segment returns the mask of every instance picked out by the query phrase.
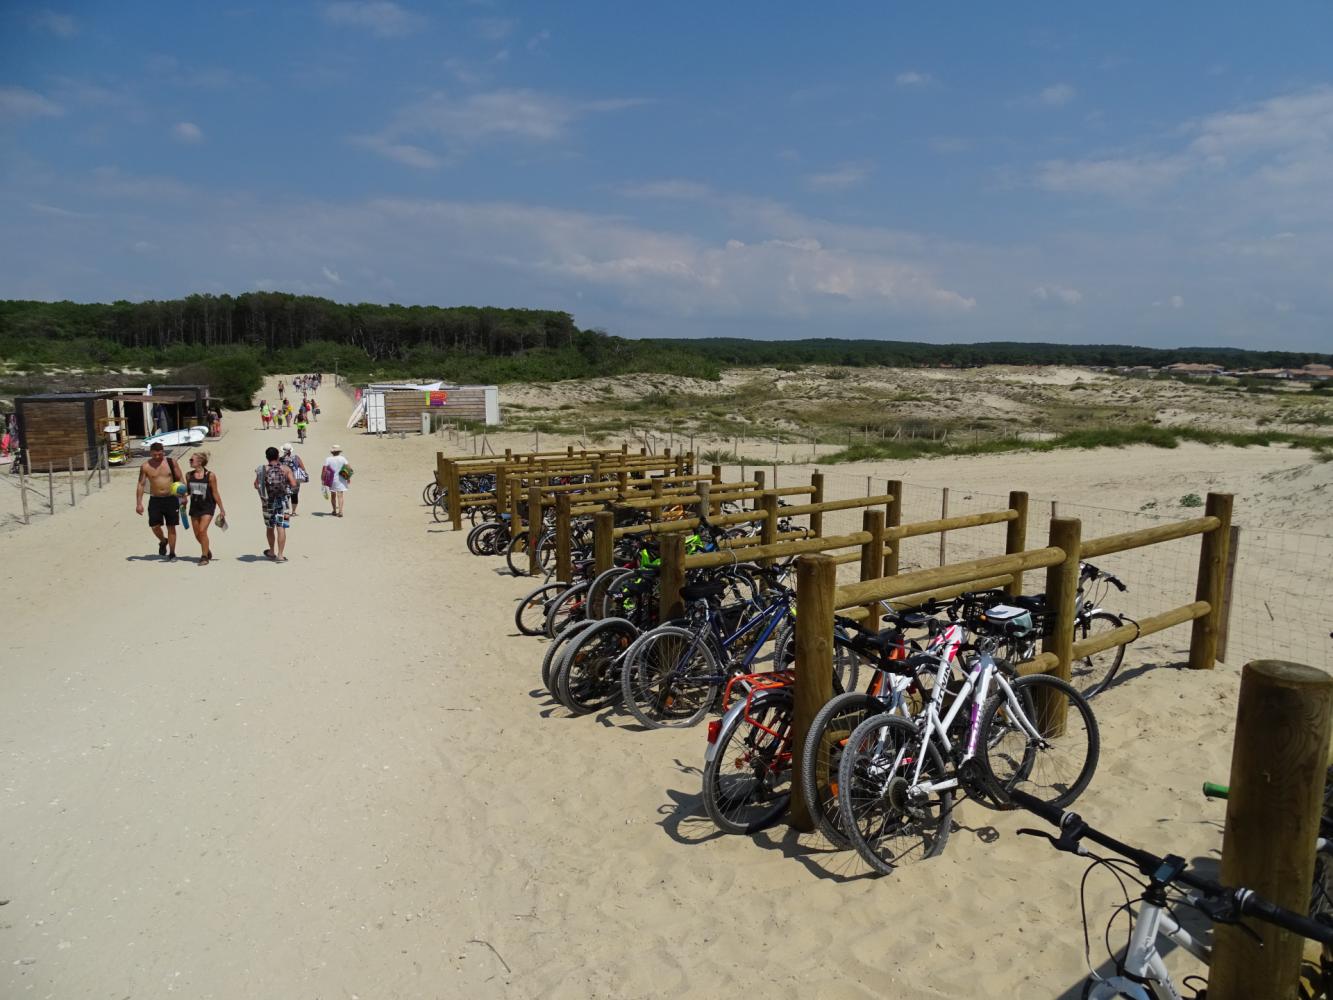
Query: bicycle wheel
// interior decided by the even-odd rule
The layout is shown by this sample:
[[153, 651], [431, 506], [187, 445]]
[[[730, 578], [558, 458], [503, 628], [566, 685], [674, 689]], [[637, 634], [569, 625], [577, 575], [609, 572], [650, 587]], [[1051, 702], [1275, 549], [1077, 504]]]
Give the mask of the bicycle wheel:
[[[1124, 658], [1125, 646], [1121, 645], [1073, 661], [1071, 682], [1076, 690], [1086, 698], [1091, 698], [1107, 688], [1114, 678]], [[1075, 629], [1075, 641], [1097, 637], [1122, 626], [1125, 622], [1118, 616], [1106, 611], [1098, 611], [1078, 620]]]
[[484, 537], [495, 528], [500, 526], [500, 522], [492, 522], [488, 521], [478, 525], [469, 531], [466, 541], [467, 548], [475, 555], [483, 555], [487, 553], [489, 543], [483, 541]]
[[[980, 716], [979, 755], [987, 782], [1001, 793], [1017, 788], [1053, 806], [1064, 807], [1073, 802], [1089, 784], [1098, 763], [1100, 741], [1096, 719], [1085, 698], [1066, 682], [1051, 675], [1035, 674], [1017, 679], [1010, 684], [1021, 711], [1017, 713], [1001, 687], [988, 701]], [[1063, 727], [1056, 720], [1063, 705], [1067, 705]], [[1039, 735], [1029, 736], [1025, 722]]]
[[633, 657], [626, 660], [622, 673], [622, 692], [626, 706], [637, 721], [648, 728], [689, 727], [701, 721], [715, 702], [720, 688], [720, 672], [709, 642], [684, 628], [669, 625], [659, 627], [643, 639]]
[[[853, 691], [857, 689], [862, 658], [845, 640], [835, 634], [834, 647], [834, 667], [835, 685], [842, 691]], [[773, 670], [790, 669], [795, 662], [795, 641], [796, 619], [791, 615], [775, 630], [773, 664]]]
[[791, 740], [793, 695], [788, 689], [774, 689], [757, 695], [743, 708], [728, 717], [709, 752], [703, 771], [703, 803], [707, 814], [719, 829], [729, 834], [750, 834], [770, 827], [781, 819], [789, 805], [792, 762]]
[[447, 496], [442, 495], [435, 499], [431, 506], [432, 514], [433, 518], [436, 523], [446, 523], [450, 521], [448, 506]]
[[807, 808], [818, 829], [829, 842], [839, 847], [851, 846], [841, 823], [838, 795], [838, 770], [843, 750], [851, 734], [866, 718], [884, 713], [885, 706], [877, 699], [867, 694], [853, 691], [836, 696], [824, 705], [811, 723], [801, 757], [802, 794]]
[[874, 871], [889, 875], [899, 865], [937, 856], [944, 848], [949, 834], [953, 799], [953, 790], [915, 791], [910, 785], [918, 756], [925, 755], [920, 777], [921, 783], [938, 782], [946, 777], [945, 765], [933, 743], [924, 740], [913, 724], [897, 716], [881, 715], [864, 720], [850, 735], [839, 762], [838, 789], [842, 828], [856, 851]]
[[582, 582], [569, 587], [548, 605], [544, 630], [547, 636], [553, 638], [569, 623], [585, 618], [587, 582]]
[[588, 714], [612, 703], [621, 695], [620, 672], [620, 658], [638, 635], [637, 630], [626, 620], [613, 618], [594, 622], [590, 628], [583, 630], [568, 644], [555, 676], [555, 693], [558, 701], [577, 714]]
[[614, 582], [625, 575], [635, 573], [633, 569], [622, 567], [613, 567], [597, 575], [589, 584], [587, 601], [589, 610], [589, 617], [597, 619], [616, 616], [615, 610], [609, 606], [607, 599], [608, 590]]
[[514, 620], [520, 634], [535, 636], [543, 634], [547, 604], [568, 588], [562, 583], [552, 583], [540, 586], [521, 599], [515, 611]]
[[514, 576], [528, 576], [528, 533], [523, 532], [509, 540], [505, 551], [507, 567]]
[[568, 643], [574, 639], [583, 629], [590, 626], [592, 622], [581, 621], [571, 623], [548, 644], [541, 668], [542, 687], [555, 696], [555, 676], [561, 659]]

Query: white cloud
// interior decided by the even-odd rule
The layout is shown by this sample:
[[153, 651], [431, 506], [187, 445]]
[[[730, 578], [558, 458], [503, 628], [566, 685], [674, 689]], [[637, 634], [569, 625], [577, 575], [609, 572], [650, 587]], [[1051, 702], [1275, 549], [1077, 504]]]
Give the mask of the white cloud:
[[57, 117], [64, 114], [64, 110], [60, 105], [38, 93], [21, 87], [0, 87], [0, 119], [7, 118], [11, 119], [41, 117]]
[[433, 139], [455, 153], [486, 142], [510, 140], [549, 144], [566, 138], [573, 124], [588, 115], [626, 110], [644, 102], [634, 99], [607, 99], [580, 101], [529, 90], [515, 89], [456, 96], [440, 91], [399, 111], [387, 127], [378, 134], [354, 140], [380, 154], [415, 167], [437, 166], [442, 160], [420, 144], [423, 139]]
[[326, 280], [335, 285], [340, 285], [344, 282], [338, 273], [326, 266], [322, 266], [321, 271]]
[[1043, 106], [1055, 108], [1062, 107], [1072, 102], [1076, 96], [1076, 89], [1067, 83], [1056, 83], [1045, 88], [1038, 94], [1037, 102]]
[[1168, 301], [1172, 309], [1182, 309], [1185, 303], [1183, 296], [1176, 294], [1178, 295], [1172, 295]]
[[813, 174], [807, 177], [808, 186], [816, 190], [844, 190], [859, 185], [869, 177], [873, 169], [871, 164], [864, 162], [850, 162], [829, 171]]
[[30, 25], [35, 29], [48, 32], [62, 38], [68, 38], [74, 36], [78, 30], [78, 22], [73, 16], [48, 9], [42, 9], [32, 13], [29, 18]]
[[1190, 168], [1190, 163], [1183, 157], [1141, 156], [1137, 157], [1074, 161], [1054, 160], [1042, 164], [1037, 175], [1037, 186], [1056, 192], [1093, 193], [1112, 195], [1134, 195], [1151, 193], [1173, 182]]
[[1076, 289], [1057, 285], [1041, 285], [1033, 289], [1032, 296], [1037, 302], [1056, 304], [1067, 306], [1075, 306], [1081, 303], [1084, 295]]
[[336, 25], [367, 29], [379, 37], [402, 37], [416, 30], [425, 23], [425, 19], [420, 15], [390, 0], [342, 0], [326, 5], [323, 10], [325, 19]]
[[927, 86], [933, 82], [933, 76], [914, 70], [908, 70], [896, 74], [895, 81], [899, 87], [912, 88], [918, 88]]
[[184, 121], [176, 124], [172, 130], [174, 136], [178, 141], [189, 144], [195, 144], [203, 141], [204, 137], [202, 130], [195, 123]]

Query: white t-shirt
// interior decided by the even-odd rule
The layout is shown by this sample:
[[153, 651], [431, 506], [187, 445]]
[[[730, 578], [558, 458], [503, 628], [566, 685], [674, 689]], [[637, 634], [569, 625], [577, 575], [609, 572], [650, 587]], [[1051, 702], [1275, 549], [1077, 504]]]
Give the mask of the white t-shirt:
[[348, 463], [344, 455], [329, 455], [323, 466], [333, 470], [332, 484], [328, 487], [331, 491], [338, 492], [346, 491], [349, 483], [338, 474]]

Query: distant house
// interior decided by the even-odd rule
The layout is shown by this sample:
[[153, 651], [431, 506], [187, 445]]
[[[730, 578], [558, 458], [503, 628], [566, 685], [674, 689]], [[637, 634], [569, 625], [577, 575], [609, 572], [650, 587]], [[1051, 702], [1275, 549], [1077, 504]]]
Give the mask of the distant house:
[[1299, 369], [1290, 370], [1290, 378], [1302, 381], [1322, 381], [1333, 379], [1333, 366], [1315, 363], [1305, 365]]
[[1290, 379], [1291, 375], [1289, 369], [1279, 368], [1267, 368], [1245, 372], [1244, 375], [1249, 377], [1275, 379]]
[[1174, 374], [1207, 376], [1219, 374], [1224, 370], [1222, 365], [1207, 363], [1175, 363], [1165, 366], [1162, 370], [1168, 373]]

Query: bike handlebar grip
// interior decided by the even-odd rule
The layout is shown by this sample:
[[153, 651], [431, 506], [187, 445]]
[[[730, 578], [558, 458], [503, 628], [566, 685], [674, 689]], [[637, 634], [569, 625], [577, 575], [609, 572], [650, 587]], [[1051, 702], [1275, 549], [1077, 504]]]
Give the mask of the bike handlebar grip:
[[1040, 800], [1029, 794], [1018, 789], [1011, 789], [1006, 793], [1013, 803], [1037, 815], [1057, 827], [1061, 827], [1067, 814], [1061, 809]]
[[1209, 798], [1217, 798], [1226, 799], [1229, 795], [1229, 786], [1213, 782], [1204, 782], [1202, 786], [1202, 791], [1205, 796]]
[[1127, 590], [1127, 586], [1121, 581], [1117, 577], [1108, 575], [1107, 578], [1113, 585], [1117, 587], [1120, 592], [1124, 592]]
[[1249, 889], [1236, 889], [1235, 894], [1239, 909], [1242, 914], [1253, 916], [1297, 934], [1324, 944], [1333, 944], [1333, 927], [1321, 923], [1267, 901]]

